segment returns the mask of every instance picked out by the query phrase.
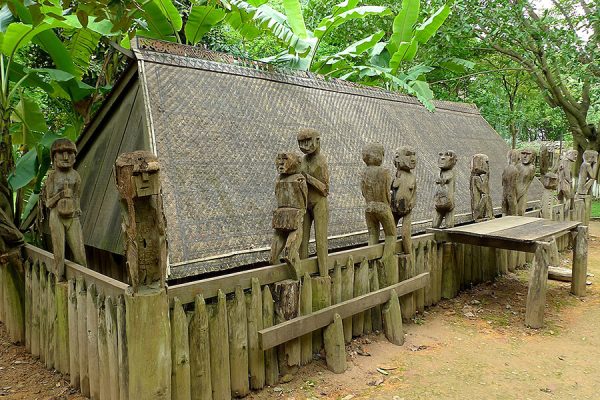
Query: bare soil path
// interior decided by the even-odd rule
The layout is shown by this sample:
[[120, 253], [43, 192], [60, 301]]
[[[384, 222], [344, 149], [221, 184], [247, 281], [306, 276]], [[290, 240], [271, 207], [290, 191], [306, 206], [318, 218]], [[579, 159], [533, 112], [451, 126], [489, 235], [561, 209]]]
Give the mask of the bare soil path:
[[[521, 271], [464, 292], [457, 298], [442, 302], [413, 323], [405, 325], [406, 343], [401, 348], [390, 344], [379, 334], [356, 340], [348, 347], [350, 370], [338, 376], [327, 370], [322, 360], [301, 369], [290, 382], [250, 395], [248, 399], [345, 399], [388, 399], [392, 400], [441, 399], [600, 399], [600, 247], [600, 222], [592, 222], [590, 228], [589, 272], [596, 275], [588, 279], [594, 284], [588, 287], [588, 296], [581, 300], [569, 295], [569, 284], [550, 281], [544, 329], [538, 330], [527, 329], [523, 326], [528, 273]], [[60, 374], [48, 371], [22, 348], [8, 343], [4, 329], [0, 323], [0, 399], [85, 399], [73, 392]], [[570, 264], [570, 255], [565, 253], [564, 264]]]

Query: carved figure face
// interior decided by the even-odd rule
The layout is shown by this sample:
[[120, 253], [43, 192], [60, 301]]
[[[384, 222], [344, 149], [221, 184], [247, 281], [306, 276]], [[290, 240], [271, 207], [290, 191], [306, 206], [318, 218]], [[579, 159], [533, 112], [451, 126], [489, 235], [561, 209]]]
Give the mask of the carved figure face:
[[449, 170], [453, 168], [456, 164], [457, 160], [457, 157], [455, 152], [450, 150], [451, 151], [441, 152], [438, 155], [438, 167], [443, 170]]
[[416, 167], [416, 152], [412, 147], [406, 146], [405, 147], [401, 147], [396, 150], [394, 160], [394, 164], [397, 169], [401, 170], [410, 171]]
[[509, 165], [515, 165], [519, 162], [520, 158], [520, 154], [519, 150], [513, 149], [511, 149], [507, 154], [507, 160]]
[[376, 143], [372, 143], [364, 147], [362, 153], [363, 160], [367, 166], [379, 166], [382, 164], [384, 156], [384, 149], [383, 145]]
[[285, 152], [277, 154], [275, 161], [276, 168], [278, 173], [287, 175], [291, 174], [298, 173], [300, 165], [300, 157], [296, 153], [290, 152]]
[[151, 171], [141, 171], [138, 173], [134, 172], [133, 178], [135, 186], [136, 192], [137, 197], [143, 197], [148, 196], [155, 195], [159, 194], [159, 177], [158, 170]]
[[489, 159], [487, 155], [483, 154], [476, 154], [472, 157], [471, 166], [471, 175], [481, 175], [489, 173]]
[[522, 149], [520, 153], [520, 160], [523, 165], [528, 165], [535, 162], [536, 157], [536, 153], [533, 150], [529, 149]]
[[565, 155], [565, 159], [569, 160], [567, 161], [575, 162], [577, 158], [578, 153], [577, 150], [568, 150]]
[[63, 170], [67, 170], [73, 168], [75, 160], [75, 153], [70, 150], [65, 149], [58, 151], [54, 152], [53, 159], [53, 165], [57, 168]]
[[300, 150], [305, 154], [311, 154], [320, 149], [320, 136], [319, 132], [313, 129], [301, 129], [297, 136], [297, 139]]
[[583, 160], [591, 164], [597, 162], [598, 160], [598, 152], [593, 150], [586, 150], [583, 155]]

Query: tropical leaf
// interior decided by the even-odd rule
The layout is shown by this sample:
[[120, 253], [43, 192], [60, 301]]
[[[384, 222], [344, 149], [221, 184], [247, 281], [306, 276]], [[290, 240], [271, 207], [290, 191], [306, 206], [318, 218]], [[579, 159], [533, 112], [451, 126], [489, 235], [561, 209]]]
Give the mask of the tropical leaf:
[[15, 51], [31, 43], [33, 38], [40, 33], [51, 29], [57, 25], [44, 23], [34, 26], [18, 22], [14, 22], [8, 26], [7, 30], [2, 36], [2, 44], [1, 49], [2, 53], [10, 57], [12, 57]]
[[351, 20], [360, 19], [375, 15], [382, 16], [390, 15], [391, 11], [387, 7], [375, 6], [361, 6], [343, 12], [339, 14], [330, 16], [323, 18], [314, 32], [314, 36], [320, 39], [329, 31]]
[[428, 42], [431, 37], [435, 34], [450, 14], [451, 10], [450, 6], [447, 4], [438, 9], [432, 16], [425, 21], [416, 28], [416, 37], [419, 42], [424, 44]]
[[274, 64], [284, 68], [294, 69], [307, 71], [310, 66], [310, 60], [305, 57], [301, 57], [295, 54], [291, 54], [285, 51], [274, 56], [264, 58], [259, 61], [267, 63]]
[[10, 23], [14, 22], [14, 17], [8, 6], [8, 4], [4, 4], [0, 10], [0, 32], [4, 33], [8, 27]]
[[8, 176], [8, 182], [13, 191], [15, 191], [27, 185], [36, 177], [38, 170], [37, 150], [33, 148], [22, 156], [17, 162], [14, 171]]
[[409, 82], [409, 86], [413, 89], [413, 93], [417, 98], [428, 110], [432, 112], [435, 110], [435, 106], [430, 102], [434, 99], [434, 94], [430, 88], [428, 82], [420, 80]]
[[12, 132], [13, 138], [13, 143], [18, 144], [24, 144], [29, 148], [34, 148], [41, 139], [43, 135], [48, 129], [45, 120], [45, 118], [36, 101], [30, 97], [22, 96], [19, 102], [15, 107], [15, 111], [12, 116], [13, 126], [16, 130]]
[[346, 0], [342, 2], [333, 6], [332, 9], [332, 16], [334, 16], [349, 10], [356, 7], [358, 5], [359, 1], [360, 0]]
[[393, 26], [393, 32], [388, 44], [390, 53], [393, 54], [397, 52], [398, 48], [402, 42], [410, 42], [412, 38], [415, 25], [419, 16], [420, 6], [420, 0], [402, 0], [402, 7], [400, 11], [394, 19]]
[[475, 63], [471, 61], [453, 57], [440, 61], [439, 65], [443, 68], [456, 73], [464, 73], [468, 70], [472, 70], [475, 66]]
[[261, 31], [257, 26], [255, 26], [252, 20], [252, 16], [235, 9], [235, 10], [228, 12], [225, 21], [227, 23], [245, 39], [248, 40], [252, 40], [256, 38], [260, 35]]
[[96, 52], [101, 35], [86, 28], [81, 27], [81, 28], [73, 30], [73, 34], [66, 43], [69, 55], [77, 68], [76, 77], [81, 78], [89, 68], [91, 56]]
[[214, 26], [225, 18], [226, 14], [225, 10], [223, 9], [212, 6], [193, 6], [185, 26], [186, 43], [194, 45], [197, 44], [208, 31]]
[[338, 69], [347, 69], [347, 63], [340, 63], [342, 60], [355, 58], [367, 52], [377, 45], [380, 39], [384, 36], [385, 32], [383, 30], [358, 41], [352, 44], [345, 49], [331, 56], [316, 64], [313, 69], [314, 70], [323, 74], [327, 74]]
[[399, 68], [400, 64], [404, 61], [409, 61], [413, 60], [415, 56], [418, 49], [418, 41], [414, 38], [409, 42], [401, 42], [399, 46], [397, 51], [393, 54], [390, 60], [389, 66], [395, 71]]
[[283, 4], [287, 18], [289, 24], [293, 32], [299, 37], [303, 39], [307, 39], [309, 35], [308, 35], [303, 16], [301, 6], [299, 0], [283, 0]]
[[171, 0], [150, 0], [143, 4], [142, 7], [143, 11], [142, 16], [147, 24], [147, 30], [158, 37], [166, 40], [170, 38], [177, 37], [178, 33], [181, 29], [183, 24], [182, 18], [177, 9]]
[[61, 97], [69, 99], [74, 102], [80, 101], [89, 96], [97, 90], [93, 87], [79, 80], [74, 75], [64, 71], [53, 69], [43, 69], [45, 68], [31, 69], [26, 68], [23, 70], [27, 73], [34, 73], [45, 78], [48, 83], [55, 89], [51, 94], [56, 97]]

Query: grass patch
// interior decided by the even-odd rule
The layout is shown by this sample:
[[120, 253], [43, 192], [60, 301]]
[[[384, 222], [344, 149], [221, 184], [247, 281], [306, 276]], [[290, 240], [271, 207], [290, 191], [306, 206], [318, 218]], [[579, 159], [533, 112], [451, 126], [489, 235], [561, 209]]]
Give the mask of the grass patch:
[[597, 201], [593, 201], [591, 207], [591, 217], [593, 217], [600, 218], [600, 200], [595, 200]]

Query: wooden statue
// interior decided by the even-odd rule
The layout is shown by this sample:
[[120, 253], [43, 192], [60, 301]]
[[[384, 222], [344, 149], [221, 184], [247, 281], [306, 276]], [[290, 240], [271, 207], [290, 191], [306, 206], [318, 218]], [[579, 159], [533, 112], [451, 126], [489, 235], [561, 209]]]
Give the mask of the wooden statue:
[[493, 211], [489, 185], [489, 160], [487, 155], [483, 154], [476, 154], [472, 157], [471, 164], [471, 178], [470, 183], [471, 199], [472, 215], [475, 222], [479, 222], [494, 218], [493, 217]]
[[535, 175], [536, 168], [535, 163], [537, 155], [534, 149], [523, 149], [520, 153], [520, 163], [517, 164], [518, 173], [517, 184], [517, 215], [524, 216], [527, 204], [527, 193]]
[[75, 144], [66, 138], [55, 140], [51, 147], [51, 156], [53, 168], [48, 175], [45, 185], [43, 198], [46, 207], [50, 209], [49, 224], [55, 263], [55, 271], [58, 281], [65, 281], [65, 243], [67, 243], [73, 255], [73, 261], [86, 267], [86, 259], [82, 228], [79, 218], [81, 214], [80, 205], [80, 193], [81, 179], [77, 171], [73, 168], [77, 151]]
[[577, 195], [589, 195], [593, 185], [595, 183], [598, 172], [598, 152], [593, 150], [586, 150], [583, 155], [583, 161], [580, 167], [578, 183], [577, 190]]
[[159, 165], [157, 157], [149, 151], [136, 151], [120, 154], [115, 163], [115, 173], [117, 188], [121, 197], [123, 223], [122, 228], [125, 234], [125, 247], [126, 259], [131, 285], [135, 294], [140, 287], [157, 287], [164, 288], [167, 274], [167, 244], [165, 234], [166, 223], [163, 210], [159, 176]]
[[300, 279], [301, 275], [299, 250], [302, 243], [303, 233], [303, 220], [306, 212], [308, 189], [305, 177], [300, 172], [301, 160], [300, 156], [293, 152], [287, 152], [277, 154], [275, 163], [279, 176], [276, 181], [275, 190], [277, 201], [277, 208], [273, 213], [272, 225], [274, 232], [271, 247], [271, 264], [275, 264], [279, 261], [279, 257], [291, 267], [294, 279]]
[[0, 207], [0, 269], [4, 265], [8, 263], [11, 258], [20, 258], [19, 248], [24, 245], [24, 239], [23, 235], [20, 231], [14, 224], [12, 216], [8, 214]]
[[392, 263], [397, 266], [397, 258], [394, 256], [395, 252], [395, 244], [397, 233], [396, 225], [391, 208], [391, 194], [389, 189], [392, 184], [392, 178], [389, 170], [381, 166], [384, 158], [384, 147], [380, 144], [369, 144], [363, 148], [362, 156], [366, 166], [362, 173], [361, 180], [361, 191], [366, 203], [365, 216], [369, 235], [368, 244], [371, 245], [379, 243], [380, 230], [380, 226], [383, 227], [385, 238], [384, 249], [382, 259], [383, 264]]
[[402, 228], [401, 232], [403, 252], [405, 254], [411, 254], [412, 249], [411, 230], [412, 218], [412, 213], [416, 200], [416, 179], [412, 171], [416, 166], [416, 152], [411, 146], [402, 146], [395, 151], [394, 164], [396, 168], [396, 176], [392, 183], [391, 190], [392, 211], [396, 226], [402, 217]]
[[453, 169], [457, 161], [457, 157], [455, 151], [448, 151], [438, 153], [438, 166], [440, 169], [440, 177], [436, 180], [437, 188], [434, 197], [435, 207], [436, 213], [434, 214], [432, 227], [436, 228], [440, 227], [445, 218], [445, 227], [454, 227], [455, 189], [455, 173]]
[[560, 204], [563, 204], [563, 210], [565, 211], [573, 209], [573, 201], [572, 172], [572, 167], [577, 158], [577, 150], [568, 150], [561, 159], [558, 170], [558, 191], [557, 198]]
[[328, 272], [327, 257], [328, 253], [327, 232], [329, 211], [327, 197], [329, 193], [329, 173], [326, 159], [324, 155], [320, 153], [320, 133], [313, 129], [301, 129], [297, 135], [297, 139], [300, 150], [305, 154], [302, 160], [301, 167], [301, 172], [305, 176], [308, 188], [307, 210], [303, 222], [302, 244], [300, 248], [301, 258], [307, 258], [311, 227], [314, 224], [317, 258], [318, 262], [319, 272], [321, 276], [327, 276]]
[[507, 154], [508, 165], [504, 169], [502, 176], [503, 195], [502, 200], [502, 208], [504, 215], [517, 215], [517, 207], [518, 201], [517, 186], [519, 171], [517, 167], [520, 157], [520, 151], [512, 148]]
[[555, 201], [555, 197], [554, 193], [558, 186], [558, 176], [555, 172], [554, 164], [552, 158], [553, 155], [545, 144], [540, 147], [540, 180], [544, 188], [542, 195], [541, 206], [541, 214], [542, 218], [551, 219], [552, 217], [552, 213]]

